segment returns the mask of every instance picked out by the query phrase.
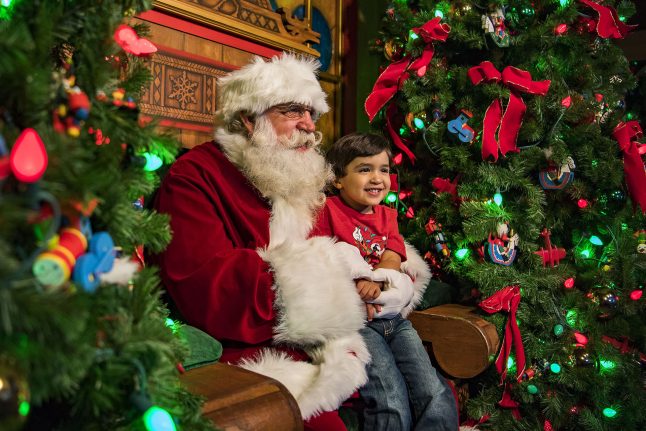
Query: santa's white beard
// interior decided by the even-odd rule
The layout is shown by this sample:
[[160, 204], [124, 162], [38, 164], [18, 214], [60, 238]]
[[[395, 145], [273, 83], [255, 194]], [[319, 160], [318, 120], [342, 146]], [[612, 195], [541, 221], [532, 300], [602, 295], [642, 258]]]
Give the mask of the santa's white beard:
[[249, 147], [242, 150], [240, 168], [252, 184], [266, 197], [270, 199], [280, 198], [298, 205], [306, 205], [312, 209], [316, 209], [324, 203], [324, 196], [322, 192], [326, 185], [333, 177], [331, 169], [318, 149], [321, 141], [320, 133], [309, 133], [297, 130], [289, 137], [278, 137], [269, 121], [263, 115], [257, 118]]

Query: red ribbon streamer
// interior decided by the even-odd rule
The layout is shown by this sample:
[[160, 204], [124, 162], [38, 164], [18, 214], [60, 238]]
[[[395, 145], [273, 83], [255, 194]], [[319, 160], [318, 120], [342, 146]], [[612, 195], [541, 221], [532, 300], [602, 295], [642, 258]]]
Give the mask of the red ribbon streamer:
[[505, 311], [509, 313], [505, 328], [505, 332], [501, 349], [496, 362], [496, 366], [497, 370], [501, 376], [501, 384], [504, 380], [506, 375], [506, 368], [512, 345], [513, 344], [515, 348], [517, 367], [517, 378], [520, 379], [525, 369], [525, 355], [520, 331], [516, 321], [516, 313], [521, 297], [519, 285], [507, 286], [493, 294], [493, 295], [479, 303], [480, 308], [490, 314]]
[[419, 58], [412, 60], [406, 57], [389, 65], [377, 79], [371, 92], [364, 103], [364, 109], [368, 116], [371, 122], [376, 115], [396, 93], [403, 84], [409, 78], [409, 72], [424, 73], [434, 54], [434, 48], [432, 41], [437, 40], [442, 41], [446, 40], [450, 31], [450, 26], [447, 24], [440, 24], [441, 17], [436, 17], [420, 27], [413, 28], [412, 31], [421, 36], [425, 43], [427, 44]]
[[617, 349], [623, 354], [630, 353], [628, 352], [634, 351], [639, 357], [639, 361], [646, 363], [646, 354], [642, 353], [631, 347], [627, 338], [625, 338], [621, 341], [611, 337], [603, 335], [601, 340], [610, 344]]
[[516, 420], [520, 420], [522, 417], [519, 410], [519, 403], [512, 398], [510, 391], [511, 385], [507, 383], [504, 387], [503, 391], [502, 398], [498, 403], [500, 407], [512, 410], [512, 415]]
[[[508, 65], [501, 74], [490, 61], [484, 61], [479, 65], [468, 69], [468, 75], [474, 85], [478, 85], [483, 82], [490, 83], [499, 83], [511, 89], [507, 107], [503, 116], [502, 111], [502, 102], [496, 98], [487, 109], [483, 123], [482, 144], [482, 156], [483, 160], [491, 156], [496, 162], [498, 158], [498, 147], [503, 156], [510, 152], [519, 152], [516, 142], [526, 108], [524, 101], [520, 96], [520, 92], [545, 96], [552, 81], [533, 81], [529, 72]], [[496, 131], [498, 131], [498, 139], [496, 139]]]
[[646, 213], [646, 173], [644, 167], [644, 163], [641, 158], [642, 151], [645, 146], [635, 141], [643, 136], [642, 129], [637, 121], [630, 121], [625, 123], [621, 122], [617, 125], [613, 131], [613, 136], [617, 141], [624, 154], [624, 164], [625, 180], [633, 202], [634, 210], [638, 204], [641, 207], [642, 213]]
[[610, 6], [603, 6], [590, 0], [580, 0], [578, 1], [595, 10], [600, 15], [596, 25], [597, 34], [603, 38], [616, 38], [614, 39], [624, 38], [628, 32], [638, 27], [637, 25], [628, 25], [621, 22], [615, 9]]
[[386, 118], [386, 129], [394, 144], [404, 153], [408, 156], [410, 160], [414, 163], [415, 159], [415, 155], [403, 142], [397, 133], [392, 126], [392, 118], [396, 115], [397, 108], [395, 104], [390, 104], [387, 109]]

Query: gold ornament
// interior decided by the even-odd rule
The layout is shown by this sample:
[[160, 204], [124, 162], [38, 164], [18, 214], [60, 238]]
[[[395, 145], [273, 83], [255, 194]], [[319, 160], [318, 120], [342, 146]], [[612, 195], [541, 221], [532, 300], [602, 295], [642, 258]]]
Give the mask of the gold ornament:
[[391, 39], [385, 42], [384, 47], [384, 54], [385, 58], [389, 61], [394, 61], [398, 60], [401, 56], [402, 44]]

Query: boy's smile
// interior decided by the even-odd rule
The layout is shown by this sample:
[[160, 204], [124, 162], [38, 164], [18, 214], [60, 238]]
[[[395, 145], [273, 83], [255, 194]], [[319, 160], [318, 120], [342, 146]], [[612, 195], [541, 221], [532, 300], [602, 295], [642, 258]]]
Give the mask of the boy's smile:
[[350, 207], [364, 214], [373, 213], [373, 207], [378, 204], [383, 200], [390, 189], [391, 182], [390, 177], [389, 157], [385, 150], [377, 155], [364, 157], [357, 157], [348, 164], [345, 169], [345, 175], [335, 181], [335, 187], [340, 190], [340, 197]]

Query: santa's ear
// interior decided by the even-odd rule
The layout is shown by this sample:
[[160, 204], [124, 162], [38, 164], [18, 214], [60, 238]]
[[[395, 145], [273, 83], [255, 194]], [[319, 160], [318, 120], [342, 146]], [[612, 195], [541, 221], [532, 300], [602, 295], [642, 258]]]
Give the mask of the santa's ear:
[[247, 130], [250, 136], [253, 132], [255, 125], [255, 117], [251, 115], [244, 112], [240, 112], [239, 116], [243, 124]]

